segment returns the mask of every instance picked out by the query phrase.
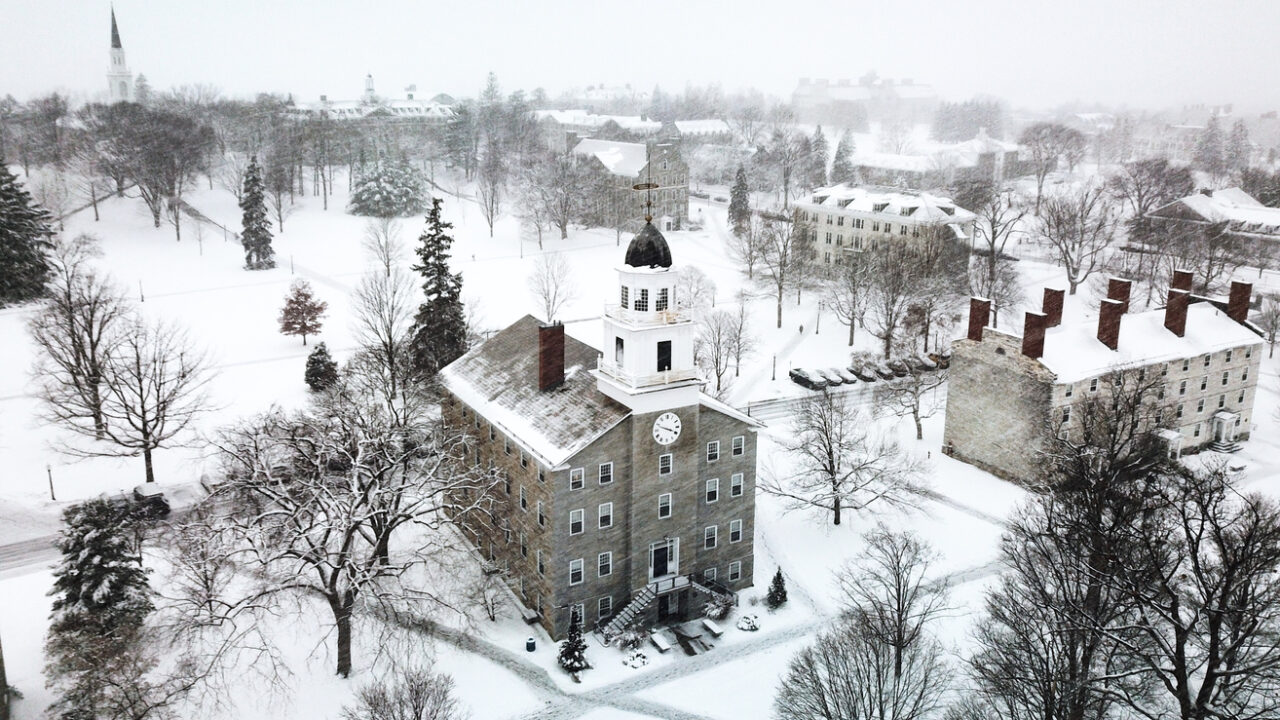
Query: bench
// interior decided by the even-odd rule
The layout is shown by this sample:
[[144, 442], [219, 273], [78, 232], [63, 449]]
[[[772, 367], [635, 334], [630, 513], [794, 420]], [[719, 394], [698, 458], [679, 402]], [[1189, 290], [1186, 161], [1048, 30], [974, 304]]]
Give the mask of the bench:
[[537, 623], [539, 619], [539, 614], [535, 611], [526, 607], [518, 605], [519, 611], [524, 622], [531, 625]]
[[660, 653], [664, 653], [671, 649], [671, 644], [658, 634], [651, 634], [650, 639], [651, 643], [658, 649]]
[[704, 628], [714, 637], [719, 638], [723, 634], [723, 630], [719, 625], [709, 618], [703, 618], [701, 622]]

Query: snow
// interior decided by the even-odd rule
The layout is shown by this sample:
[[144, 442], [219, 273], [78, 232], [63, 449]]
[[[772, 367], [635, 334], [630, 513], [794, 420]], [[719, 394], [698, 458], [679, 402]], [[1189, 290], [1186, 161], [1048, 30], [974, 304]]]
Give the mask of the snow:
[[648, 162], [648, 147], [643, 144], [607, 140], [583, 139], [573, 149], [574, 155], [593, 155], [614, 175], [631, 178], [636, 177]]

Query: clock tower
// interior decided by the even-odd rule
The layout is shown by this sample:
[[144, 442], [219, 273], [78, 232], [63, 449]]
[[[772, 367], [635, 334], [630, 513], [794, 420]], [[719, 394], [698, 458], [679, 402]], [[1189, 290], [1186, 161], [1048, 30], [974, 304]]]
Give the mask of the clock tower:
[[605, 305], [601, 356], [596, 374], [598, 390], [640, 415], [698, 404], [700, 383], [694, 362], [695, 327], [690, 314], [678, 307], [676, 293], [679, 270], [673, 268], [670, 250], [664, 237], [651, 222], [647, 222], [628, 246], [623, 265], [617, 268], [618, 288], [614, 303]]

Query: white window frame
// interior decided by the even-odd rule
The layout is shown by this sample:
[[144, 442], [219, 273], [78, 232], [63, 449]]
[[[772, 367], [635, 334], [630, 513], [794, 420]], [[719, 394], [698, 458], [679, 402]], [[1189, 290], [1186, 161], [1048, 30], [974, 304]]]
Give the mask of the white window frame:
[[[570, 511], [569, 528], [569, 533], [571, 536], [580, 535], [585, 532], [585, 510], [581, 508]], [[577, 532], [574, 531], [575, 519], [575, 515], [578, 528]]]
[[[658, 496], [658, 515], [659, 519], [667, 519], [672, 517], [672, 493], [663, 493]], [[663, 515], [663, 499], [666, 498], [666, 513]]]
[[704, 528], [704, 549], [715, 549], [718, 545], [718, 526], [712, 525]]
[[[585, 580], [584, 561], [580, 558], [569, 561], [569, 585], [574, 586], [582, 584]], [[574, 580], [575, 572], [577, 575], [577, 581]]]
[[717, 462], [721, 451], [719, 449], [720, 445], [719, 441], [709, 441], [707, 444], [707, 450], [706, 457], [708, 463], [712, 463]]
[[519, 501], [520, 507], [522, 511], [527, 512], [528, 506], [526, 494], [522, 484], [519, 488]]
[[585, 473], [584, 468], [574, 468], [570, 470], [569, 479], [569, 490], [577, 490], [582, 489], [585, 485]]
[[603, 620], [612, 617], [613, 613], [612, 602], [612, 596], [603, 596], [598, 599], [597, 607], [598, 619]]
[[731, 475], [730, 497], [741, 497], [744, 492], [744, 473], [735, 473]]
[[[611, 551], [598, 553], [598, 560], [597, 567], [598, 577], [607, 577], [612, 575], [613, 563]], [[605, 571], [601, 572], [602, 567]]]
[[745, 436], [736, 436], [732, 438], [731, 445], [731, 456], [741, 456], [745, 454]]
[[536, 505], [537, 521], [540, 526], [546, 526], [546, 516], [544, 510], [544, 502], [541, 500], [537, 500]]
[[545, 566], [543, 561], [542, 552], [541, 548], [535, 551], [536, 561], [536, 567], [538, 574], [543, 575], [545, 574]]
[[713, 504], [719, 501], [719, 478], [711, 478], [706, 481], [704, 491], [704, 500], [706, 504]]
[[731, 582], [735, 581], [741, 578], [741, 561], [734, 561], [729, 563], [728, 570], [728, 580]]
[[[659, 456], [658, 461], [658, 473], [659, 477], [672, 475], [674, 471], [673, 454], [671, 453], [666, 453]], [[663, 469], [664, 463], [666, 468], [665, 473]]]
[[715, 581], [717, 578], [717, 569], [714, 567], [704, 568], [703, 574], [704, 580], [711, 581]]
[[599, 503], [598, 510], [598, 529], [607, 529], [612, 527], [613, 523], [613, 502]]
[[730, 544], [741, 542], [743, 533], [743, 520], [739, 519], [730, 521], [729, 526], [729, 540]]
[[598, 483], [601, 485], [606, 485], [613, 482], [613, 462], [606, 462], [599, 464], [598, 475]]

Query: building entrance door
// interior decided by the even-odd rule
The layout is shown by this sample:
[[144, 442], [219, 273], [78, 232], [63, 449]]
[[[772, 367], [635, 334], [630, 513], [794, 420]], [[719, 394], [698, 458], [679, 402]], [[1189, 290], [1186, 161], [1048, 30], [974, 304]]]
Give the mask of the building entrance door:
[[650, 551], [649, 582], [657, 580], [678, 573], [678, 539], [672, 538], [650, 544]]

